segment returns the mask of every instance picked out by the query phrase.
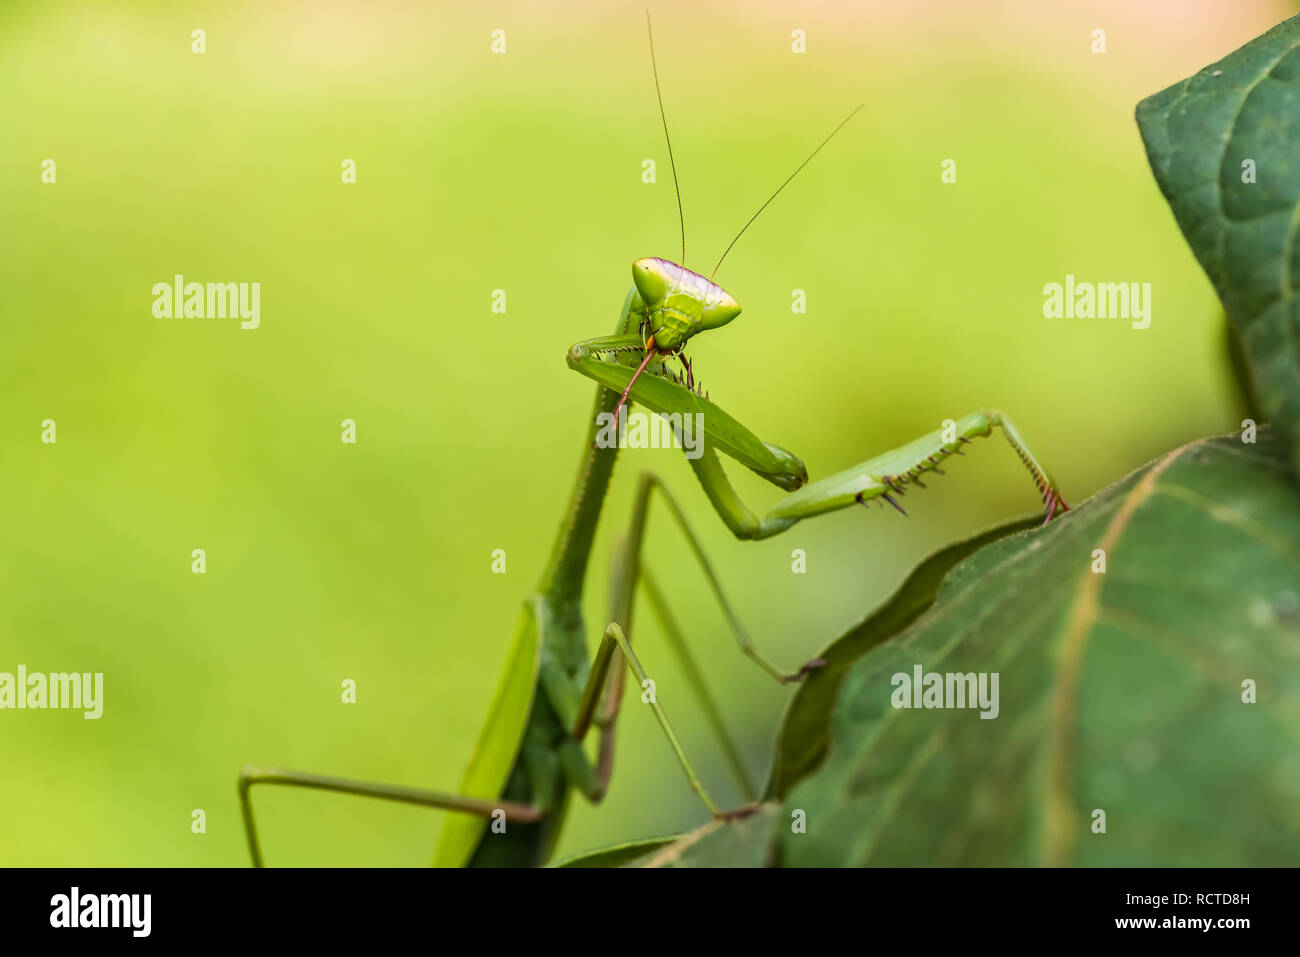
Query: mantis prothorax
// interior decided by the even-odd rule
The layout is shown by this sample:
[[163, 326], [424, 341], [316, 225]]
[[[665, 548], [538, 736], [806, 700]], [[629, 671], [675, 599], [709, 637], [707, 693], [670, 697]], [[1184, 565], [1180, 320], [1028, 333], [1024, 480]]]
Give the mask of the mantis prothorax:
[[[596, 803], [603, 799], [612, 773], [615, 729], [626, 671], [614, 663], [618, 654], [642, 683], [648, 678], [629, 641], [636, 585], [642, 585], [704, 710], [743, 792], [755, 801], [755, 789], [660, 591], [640, 555], [653, 493], [658, 492], [685, 537], [743, 652], [780, 683], [796, 682], [821, 663], [815, 659], [791, 674], [775, 666], [752, 645], [681, 507], [653, 472], [640, 475], [630, 526], [616, 549], [610, 614], [594, 658], [589, 660], [581, 604], [588, 558], [619, 448], [598, 442], [602, 421], [618, 423], [624, 404], [632, 400], [657, 413], [703, 415], [702, 455], [689, 461], [718, 516], [739, 539], [763, 539], [812, 516], [877, 500], [903, 512], [896, 498], [931, 474], [942, 474], [941, 462], [999, 426], [1029, 471], [1046, 504], [1046, 521], [1067, 508], [1053, 481], [1010, 421], [998, 411], [975, 412], [904, 446], [809, 485], [804, 464], [791, 452], [763, 441], [701, 393], [682, 351], [694, 335], [731, 323], [742, 309], [733, 297], [712, 280], [664, 258], [642, 258], [632, 265], [633, 280], [612, 335], [578, 342], [567, 353], [568, 366], [599, 383], [575, 485], [550, 558], [535, 593], [524, 601], [520, 625], [503, 679], [458, 794], [247, 766], [240, 775], [239, 793], [253, 864], [262, 864], [249, 793], [253, 784], [281, 784], [368, 796], [449, 810], [434, 863], [442, 866], [543, 864], [553, 849], [572, 789]], [[791, 494], [760, 519], [739, 499], [716, 453], [720, 451]], [[700, 781], [656, 697], [649, 703], [692, 787], [716, 818], [747, 813], [752, 804], [730, 813], [719, 810]], [[593, 725], [601, 730], [594, 762], [582, 744]], [[758, 212], [780, 193], [792, 174]], [[489, 818], [505, 826], [488, 829]]]

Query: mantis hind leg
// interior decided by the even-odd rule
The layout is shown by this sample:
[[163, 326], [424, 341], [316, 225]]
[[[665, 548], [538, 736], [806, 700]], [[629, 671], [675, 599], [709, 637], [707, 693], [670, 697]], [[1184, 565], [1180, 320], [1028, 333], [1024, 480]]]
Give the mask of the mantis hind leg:
[[[717, 598], [741, 651], [780, 683], [796, 681], [822, 662], [811, 661], [796, 673], [785, 672], [756, 650], [731, 606], [712, 567], [679, 505], [656, 475], [647, 471], [640, 477], [630, 530], [616, 552], [611, 616], [583, 690], [574, 707], [559, 707], [577, 741], [582, 740], [593, 723], [602, 729], [596, 768], [588, 766], [569, 767], [571, 781], [593, 801], [602, 799], [612, 774], [615, 727], [624, 687], [625, 669], [613, 667], [614, 654], [619, 652], [642, 685], [649, 679], [632, 649], [629, 638], [635, 589], [639, 582], [664, 628], [669, 644], [685, 672], [692, 691], [703, 710], [742, 792], [753, 801], [757, 793], [706, 683], [703, 671], [696, 665], [669, 608], [668, 600], [642, 564], [641, 555], [652, 492], [658, 489], [696, 557], [713, 594]], [[649, 703], [691, 785], [714, 815], [723, 817], [690, 764], [662, 706], [657, 701], [657, 688]], [[570, 765], [583, 764], [571, 755]]]
[[248, 766], [241, 771], [239, 778], [239, 794], [245, 830], [254, 868], [263, 866], [249, 792], [254, 784], [272, 784], [317, 789], [394, 801], [488, 817], [500, 812], [509, 821], [534, 822], [545, 816], [545, 811], [537, 807], [509, 802], [479, 799], [415, 788], [324, 776], [305, 772]]
[[[655, 689], [617, 621], [611, 621], [604, 631], [584, 696], [584, 713], [588, 714], [586, 701], [594, 702], [609, 676], [618, 681], [620, 699], [622, 669], [616, 669], [613, 676], [608, 675], [615, 650], [620, 653], [642, 687]], [[686, 775], [690, 785], [715, 817], [722, 815], [687, 758], [665, 711], [658, 701], [657, 690], [649, 690], [647, 701]], [[601, 750], [602, 760], [595, 772], [595, 791], [602, 798], [612, 770], [612, 747], [614, 722], [612, 714], [602, 731]], [[579, 726], [584, 723], [580, 715]]]
[[640, 583], [673, 652], [693, 691], [697, 701], [703, 710], [736, 780], [746, 798], [752, 801], [757, 799], [758, 793], [732, 737], [727, 729], [720, 710], [707, 686], [702, 669], [697, 664], [673, 615], [668, 600], [644, 565], [640, 573]]
[[[579, 719], [579, 728], [588, 726], [602, 686], [618, 684], [619, 689], [615, 701], [621, 699], [622, 669], [609, 670], [615, 653], [619, 652], [633, 672], [643, 689], [654, 689], [653, 685], [618, 622], [612, 620], [604, 631], [584, 694], [584, 713]], [[692, 788], [715, 818], [727, 818], [745, 815], [752, 810], [752, 804], [733, 812], [722, 812], [713, 800], [687, 757], [662, 705], [658, 701], [657, 690], [652, 690], [644, 700], [649, 704]], [[594, 771], [588, 765], [574, 776], [574, 781], [594, 802], [603, 798], [612, 768], [614, 722], [615, 712], [602, 729], [600, 748], [601, 761]]]
[[705, 580], [723, 612], [735, 640], [741, 651], [778, 682], [789, 683], [800, 681], [810, 669], [807, 664], [794, 673], [779, 668], [757, 649], [736, 614], [698, 538], [677, 501], [655, 473], [647, 471], [640, 476], [630, 528], [616, 573], [612, 619], [626, 623], [631, 619], [633, 588], [641, 578], [641, 554], [652, 494], [658, 491], [696, 559]]

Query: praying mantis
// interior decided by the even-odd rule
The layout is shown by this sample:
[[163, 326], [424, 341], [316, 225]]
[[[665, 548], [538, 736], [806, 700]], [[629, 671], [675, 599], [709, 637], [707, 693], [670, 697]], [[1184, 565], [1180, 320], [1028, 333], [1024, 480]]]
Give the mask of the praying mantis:
[[[487, 720], [457, 794], [272, 768], [246, 766], [239, 775], [238, 794], [253, 865], [263, 866], [251, 801], [253, 785], [295, 786], [385, 799], [449, 811], [433, 863], [437, 866], [531, 866], [545, 864], [555, 846], [573, 790], [595, 804], [604, 799], [612, 774], [616, 724], [629, 668], [644, 690], [651, 682], [630, 643], [632, 611], [638, 584], [661, 621], [749, 804], [726, 812], [715, 804], [688, 759], [657, 696], [644, 696], [694, 791], [714, 818], [740, 817], [754, 810], [756, 793], [698, 669], [692, 664], [665, 598], [640, 556], [651, 503], [656, 492], [682, 533], [742, 652], [780, 684], [797, 682], [823, 663], [815, 658], [794, 672], [783, 671], [759, 652], [744, 629], [680, 504], [653, 471], [640, 474], [630, 522], [613, 559], [611, 608], [594, 657], [590, 659], [581, 605], [590, 554], [619, 445], [601, 440], [602, 422], [623, 425], [630, 401], [662, 415], [703, 415], [702, 453], [688, 460], [717, 516], [739, 539], [756, 540], [779, 534], [806, 518], [875, 501], [904, 512], [897, 499], [971, 442], [999, 427], [1030, 473], [1045, 504], [1045, 523], [1068, 508], [1056, 485], [1011, 421], [999, 411], [974, 412], [910, 443], [811, 484], [802, 461], [789, 450], [763, 441], [701, 391], [684, 351], [693, 336], [728, 325], [741, 313], [740, 304], [719, 285], [686, 267], [684, 219], [647, 12], [651, 60], [682, 225], [682, 263], [654, 257], [638, 259], [613, 334], [578, 342], [566, 353], [568, 367], [598, 383], [575, 483], [554, 545], [535, 592], [524, 600], [517, 634]], [[738, 498], [717, 455], [724, 454], [790, 494], [759, 518]], [[854, 109], [771, 196], [730, 243], [717, 266], [762, 211], [856, 113]], [[594, 727], [599, 733], [594, 762], [583, 743]]]

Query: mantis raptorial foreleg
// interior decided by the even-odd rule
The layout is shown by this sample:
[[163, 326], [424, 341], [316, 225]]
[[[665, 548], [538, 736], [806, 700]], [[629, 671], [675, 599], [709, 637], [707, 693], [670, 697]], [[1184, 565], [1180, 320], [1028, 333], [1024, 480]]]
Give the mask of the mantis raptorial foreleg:
[[1059, 511], [1069, 510], [1044, 468], [1031, 452], [1013, 423], [1001, 412], [994, 410], [971, 414], [942, 429], [793, 492], [760, 519], [737, 497], [712, 447], [706, 445], [701, 456], [690, 463], [719, 516], [739, 539], [762, 539], [783, 531], [804, 518], [879, 499], [906, 515], [894, 496], [903, 496], [909, 485], [925, 488], [924, 478], [928, 474], [944, 475], [939, 465], [953, 454], [964, 454], [964, 447], [972, 438], [990, 436], [994, 427], [1000, 427], [1034, 479], [1047, 509], [1045, 524]]
[[263, 867], [249, 792], [253, 784], [272, 784], [309, 788], [376, 798], [465, 813], [482, 817], [491, 817], [500, 811], [507, 820], [525, 822], [538, 821], [546, 812], [541, 808], [497, 800], [485, 800], [415, 788], [332, 777], [297, 771], [247, 766], [239, 774], [239, 790], [241, 809], [251, 856], [254, 867]]
[[[765, 442], [713, 402], [696, 384], [691, 366], [683, 361], [681, 373], [672, 371], [666, 363], [672, 356], [659, 354], [638, 378], [628, 364], [636, 353], [634, 336], [620, 335], [588, 340], [574, 345], [566, 356], [570, 367], [612, 390], [625, 390], [631, 399], [655, 413], [680, 417], [684, 427], [687, 416], [697, 416], [704, 435], [700, 455], [689, 460], [716, 511], [737, 538], [761, 539], [780, 533], [802, 519], [880, 498], [903, 512], [895, 497], [904, 494], [908, 485], [923, 487], [926, 473], [943, 474], [938, 465], [976, 437], [988, 436], [999, 427], [1030, 473], [1046, 505], [1046, 521], [1068, 508], [1056, 485], [1009, 418], [997, 409], [972, 413], [910, 443], [809, 485], [803, 463], [786, 449]], [[792, 493], [760, 519], [737, 496], [718, 461], [717, 452], [725, 453], [769, 481]], [[649, 342], [641, 348], [648, 354], [653, 347]]]
[[924, 488], [923, 477], [930, 473], [944, 475], [938, 465], [953, 454], [964, 454], [964, 446], [974, 438], [991, 436], [994, 427], [999, 428], [1033, 478], [1046, 508], [1045, 524], [1058, 513], [1069, 510], [1049, 474], [1029, 448], [1019, 430], [1005, 414], [997, 410], [983, 410], [946, 423], [944, 427], [916, 440], [805, 487], [787, 497], [768, 513], [768, 520], [798, 520], [879, 498], [903, 512], [893, 496], [903, 495], [910, 484]]

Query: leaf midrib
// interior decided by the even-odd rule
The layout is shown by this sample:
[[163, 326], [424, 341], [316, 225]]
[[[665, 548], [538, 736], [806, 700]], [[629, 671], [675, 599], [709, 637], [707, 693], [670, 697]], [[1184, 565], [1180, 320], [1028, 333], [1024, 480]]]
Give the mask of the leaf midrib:
[[[1093, 573], [1089, 564], [1079, 576], [1075, 599], [1070, 609], [1060, 650], [1060, 664], [1050, 698], [1050, 722], [1047, 756], [1047, 794], [1044, 821], [1043, 860], [1047, 866], [1067, 866], [1075, 838], [1072, 755], [1075, 729], [1074, 725], [1079, 679], [1088, 641], [1099, 616], [1103, 575]], [[1140, 505], [1151, 496], [1161, 475], [1188, 450], [1203, 440], [1196, 440], [1171, 451], [1158, 461], [1128, 493], [1111, 519], [1097, 546], [1110, 558], [1118, 542]]]

